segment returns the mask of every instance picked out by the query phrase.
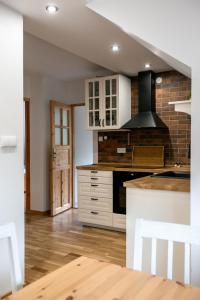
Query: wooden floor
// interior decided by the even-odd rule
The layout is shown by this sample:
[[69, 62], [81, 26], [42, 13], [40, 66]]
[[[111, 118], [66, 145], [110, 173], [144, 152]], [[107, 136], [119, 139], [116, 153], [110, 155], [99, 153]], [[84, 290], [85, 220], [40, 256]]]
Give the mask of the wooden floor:
[[26, 273], [25, 277], [27, 283], [31, 283], [39, 278], [65, 264], [82, 255], [93, 258], [122, 265], [125, 265], [125, 234], [117, 232], [89, 227], [82, 226], [77, 220], [77, 210], [70, 210], [53, 218], [46, 216], [26, 215]]

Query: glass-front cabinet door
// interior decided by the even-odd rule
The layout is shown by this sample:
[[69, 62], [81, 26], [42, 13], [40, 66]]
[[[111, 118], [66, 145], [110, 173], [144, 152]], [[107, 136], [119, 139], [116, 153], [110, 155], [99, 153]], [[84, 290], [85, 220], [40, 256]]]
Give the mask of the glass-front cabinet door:
[[116, 77], [109, 77], [105, 79], [104, 84], [104, 96], [103, 111], [104, 109], [103, 116], [104, 116], [103, 121], [102, 123], [103, 127], [110, 128], [115, 128], [118, 124], [118, 78]]
[[86, 91], [87, 111], [88, 116], [87, 117], [87, 127], [91, 129], [99, 129], [101, 125], [101, 102], [100, 98], [101, 94], [101, 84], [100, 80], [96, 79], [98, 80], [93, 79], [95, 80], [91, 80], [87, 81]]

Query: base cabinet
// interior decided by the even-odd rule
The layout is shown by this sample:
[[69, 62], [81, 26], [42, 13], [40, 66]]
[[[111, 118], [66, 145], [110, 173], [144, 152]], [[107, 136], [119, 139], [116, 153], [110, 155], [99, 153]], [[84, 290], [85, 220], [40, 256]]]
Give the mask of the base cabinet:
[[112, 225], [112, 213], [105, 212], [97, 210], [93, 210], [79, 209], [79, 221], [80, 221], [84, 223], [89, 223], [94, 225], [98, 225], [111, 227]]
[[85, 224], [92, 226], [100, 226], [112, 228], [118, 230], [125, 230], [126, 226], [126, 216], [119, 214], [113, 214], [113, 171], [83, 170], [79, 170], [78, 173], [78, 213], [79, 221]]

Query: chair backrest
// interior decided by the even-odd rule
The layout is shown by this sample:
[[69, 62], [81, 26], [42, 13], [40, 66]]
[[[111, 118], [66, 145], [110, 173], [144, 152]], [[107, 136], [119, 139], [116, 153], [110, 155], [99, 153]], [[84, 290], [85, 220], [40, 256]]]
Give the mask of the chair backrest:
[[143, 242], [143, 238], [148, 238], [152, 239], [151, 250], [151, 273], [155, 275], [156, 273], [156, 259], [157, 243], [157, 239], [162, 240], [168, 240], [168, 251], [167, 274], [167, 278], [172, 280], [173, 266], [173, 242], [180, 242], [185, 244], [184, 263], [184, 283], [189, 284], [190, 282], [190, 248], [191, 244], [196, 245], [200, 245], [200, 227], [192, 227], [188, 225], [169, 223], [150, 221], [145, 220], [141, 219], [136, 219], [135, 234], [134, 254], [133, 269], [141, 271], [142, 269], [142, 258]]
[[15, 227], [14, 223], [8, 223], [10, 224], [2, 225], [0, 227], [0, 240], [4, 239], [8, 241], [10, 259], [11, 273], [11, 284], [12, 292], [14, 292], [21, 288], [23, 285], [22, 275], [20, 265], [19, 257], [17, 240]]

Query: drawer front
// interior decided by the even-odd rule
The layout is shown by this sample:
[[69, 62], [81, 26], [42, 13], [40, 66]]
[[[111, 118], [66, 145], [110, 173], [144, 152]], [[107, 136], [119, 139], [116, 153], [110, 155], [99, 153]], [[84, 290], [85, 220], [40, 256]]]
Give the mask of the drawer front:
[[96, 210], [91, 210], [79, 209], [78, 212], [79, 220], [80, 222], [93, 224], [105, 226], [112, 226], [112, 213], [95, 211]]
[[113, 214], [113, 227], [121, 229], [126, 229], [126, 215], [120, 214]]
[[112, 198], [113, 191], [112, 186], [112, 185], [99, 184], [95, 183], [96, 184], [90, 183], [79, 183], [79, 187], [78, 189], [79, 193], [79, 197], [84, 195], [86, 196], [90, 196], [106, 198]]
[[112, 203], [112, 199], [110, 198], [95, 197], [83, 196], [79, 196], [79, 208], [89, 210], [95, 210], [108, 212], [112, 212], [113, 210]]
[[93, 183], [110, 184], [110, 185], [113, 184], [113, 178], [111, 177], [107, 177], [93, 176], [79, 175], [78, 178], [78, 182], [81, 183], [81, 182], [84, 183]]
[[107, 171], [91, 170], [78, 170], [78, 175], [82, 176], [97, 177], [101, 177], [112, 178], [113, 176], [113, 172], [111, 171]]

